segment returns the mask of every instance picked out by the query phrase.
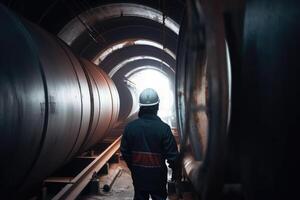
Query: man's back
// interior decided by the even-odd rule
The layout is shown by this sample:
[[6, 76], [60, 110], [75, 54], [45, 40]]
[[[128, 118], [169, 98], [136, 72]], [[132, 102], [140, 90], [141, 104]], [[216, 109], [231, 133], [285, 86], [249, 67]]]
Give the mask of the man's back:
[[134, 187], [140, 190], [153, 191], [161, 190], [166, 187], [167, 177], [167, 168], [165, 162], [165, 158], [170, 162], [175, 161], [178, 153], [176, 143], [169, 126], [160, 120], [160, 118], [155, 115], [145, 114], [138, 119], [128, 124], [125, 129], [122, 140], [121, 151], [124, 158], [132, 173]]

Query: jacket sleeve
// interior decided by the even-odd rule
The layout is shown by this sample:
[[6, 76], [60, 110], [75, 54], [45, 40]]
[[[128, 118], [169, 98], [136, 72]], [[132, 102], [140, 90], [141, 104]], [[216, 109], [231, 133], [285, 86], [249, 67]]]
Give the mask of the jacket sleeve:
[[178, 151], [176, 142], [174, 137], [169, 126], [168, 126], [163, 138], [163, 147], [165, 159], [167, 159], [168, 164], [169, 162], [169, 166], [172, 170], [173, 169], [176, 167], [176, 163], [178, 158]]
[[128, 132], [126, 127], [122, 136], [120, 149], [121, 151], [122, 156], [124, 159], [129, 169], [131, 169], [131, 151], [128, 139]]

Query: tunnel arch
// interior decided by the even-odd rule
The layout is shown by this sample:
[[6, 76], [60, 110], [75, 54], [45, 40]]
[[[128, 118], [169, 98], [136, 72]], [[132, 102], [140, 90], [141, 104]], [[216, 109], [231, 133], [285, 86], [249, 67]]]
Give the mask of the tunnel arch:
[[[102, 61], [100, 65], [109, 75], [113, 79], [120, 94], [126, 93], [123, 90], [130, 90], [130, 88], [124, 86], [125, 80], [127, 79], [125, 75], [131, 72], [133, 72], [137, 69], [141, 69], [141, 67], [146, 65], [151, 66], [155, 68], [161, 72], [166, 74], [172, 84], [175, 85], [175, 72], [174, 68], [175, 64], [175, 59], [170, 56], [170, 55], [159, 49], [151, 46], [141, 45], [132, 45], [134, 46], [125, 47], [121, 49], [117, 50]], [[129, 102], [121, 102], [121, 109], [120, 113], [123, 113], [123, 107]], [[130, 97], [126, 97], [126, 99], [132, 99], [137, 97], [135, 95]], [[127, 95], [131, 95], [134, 93], [126, 91]]]
[[100, 52], [99, 53], [92, 61], [93, 62], [97, 65], [101, 62], [110, 54], [117, 50], [127, 47], [135, 45], [145, 45], [154, 47], [162, 50], [166, 53], [170, 55], [173, 59], [176, 59], [176, 57], [175, 53], [171, 50], [163, 46], [162, 44], [155, 41], [150, 40], [146, 39], [132, 38], [134, 39], [128, 39], [124, 41], [119, 41], [113, 44], [109, 47]]
[[[129, 102], [133, 100], [132, 99], [136, 98], [136, 93], [135, 95], [131, 88], [126, 85], [126, 82], [128, 78], [128, 75], [137, 72], [141, 70], [142, 66], [156, 66], [155, 68], [163, 73], [167, 75], [172, 85], [174, 85], [175, 81], [175, 71], [171, 68], [168, 66], [163, 66], [161, 65], [166, 65], [166, 62], [165, 64], [160, 60], [154, 57], [147, 57], [143, 56], [145, 57], [132, 57], [130, 62], [125, 62], [123, 61], [122, 67], [114, 73], [111, 77], [115, 84], [119, 93], [119, 95], [123, 97], [124, 101], [120, 101], [120, 109], [119, 120], [123, 120], [132, 113], [133, 108], [131, 107], [135, 107], [137, 104], [131, 103]], [[128, 107], [124, 106], [127, 105]]]
[[[179, 31], [179, 25], [175, 21], [168, 17], [164, 18], [162, 12], [150, 7], [139, 4], [127, 3], [114, 3], [92, 8], [89, 10], [80, 14], [79, 16], [71, 20], [57, 35], [64, 40], [67, 44], [71, 45], [74, 39], [80, 35], [87, 28], [82, 24], [81, 20], [88, 24], [93, 24], [97, 21], [104, 21], [108, 19], [121, 17], [126, 16], [136, 17], [148, 19], [164, 25], [169, 29], [178, 35]], [[68, 31], [72, 28], [72, 32]], [[90, 14], [93, 13], [93, 15]]]
[[[168, 29], [164, 28], [163, 29], [163, 25], [148, 19], [139, 18], [135, 17], [121, 17], [119, 18], [109, 19], [105, 21], [100, 21], [96, 23], [92, 26], [98, 32], [92, 37], [90, 32], [86, 31], [82, 32], [82, 34], [76, 36], [72, 43], [69, 44], [74, 51], [84, 57], [88, 59], [92, 59], [100, 52], [110, 47], [112, 44], [123, 41], [136, 38], [148, 40], [156, 42], [162, 44], [166, 48], [175, 53], [177, 49], [177, 40], [178, 36], [173, 32]], [[72, 33], [72, 29], [69, 29], [69, 32]]]
[[143, 45], [135, 45], [137, 46], [132, 46], [124, 48], [118, 50], [114, 53], [109, 56], [104, 60], [100, 63], [101, 67], [111, 76], [118, 70], [123, 66], [122, 63], [127, 63], [134, 60], [139, 59], [145, 59], [149, 58], [153, 60], [157, 60], [164, 64], [162, 65], [170, 68], [171, 71], [175, 72], [175, 60], [168, 54], [163, 51], [159, 50], [156, 48], [151, 47]]
[[[166, 73], [171, 83], [175, 86], [175, 74], [176, 56], [174, 52], [177, 52], [177, 41], [179, 30], [179, 23], [163, 13], [159, 9], [145, 5], [130, 2], [128, 3], [115, 3], [99, 5], [80, 13], [66, 24], [57, 34], [64, 41], [78, 54], [92, 61], [104, 70], [115, 82], [119, 92], [121, 99], [128, 99], [123, 104], [134, 106], [134, 103], [129, 103], [135, 98], [132, 88], [125, 83], [127, 79], [125, 74], [132, 73], [137, 69], [142, 70], [146, 63], [163, 73]], [[119, 120], [124, 119], [125, 113], [130, 113], [131, 108], [125, 109], [121, 103]]]

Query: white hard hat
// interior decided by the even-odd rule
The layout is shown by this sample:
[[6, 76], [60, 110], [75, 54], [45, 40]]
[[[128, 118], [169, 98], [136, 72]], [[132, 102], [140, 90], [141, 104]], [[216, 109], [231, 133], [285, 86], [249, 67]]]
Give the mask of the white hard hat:
[[145, 88], [147, 89], [144, 89], [141, 93], [139, 97], [139, 105], [142, 106], [152, 106], [158, 104], [159, 104], [159, 98], [157, 93], [154, 89], [150, 88]]

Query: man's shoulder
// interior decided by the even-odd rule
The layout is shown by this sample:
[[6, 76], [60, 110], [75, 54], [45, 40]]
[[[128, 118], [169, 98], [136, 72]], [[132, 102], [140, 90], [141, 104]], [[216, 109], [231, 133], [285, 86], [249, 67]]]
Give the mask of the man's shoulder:
[[168, 128], [170, 128], [169, 124], [168, 124], [163, 121], [161, 121], [164, 126]]
[[136, 119], [128, 123], [127, 124], [125, 128], [129, 128], [133, 126], [135, 126], [140, 123], [140, 119], [138, 119], [140, 118]]
[[162, 127], [166, 129], [169, 129], [171, 127], [169, 125], [159, 118], [158, 119], [160, 120], [156, 120], [156, 124], [157, 123]]

